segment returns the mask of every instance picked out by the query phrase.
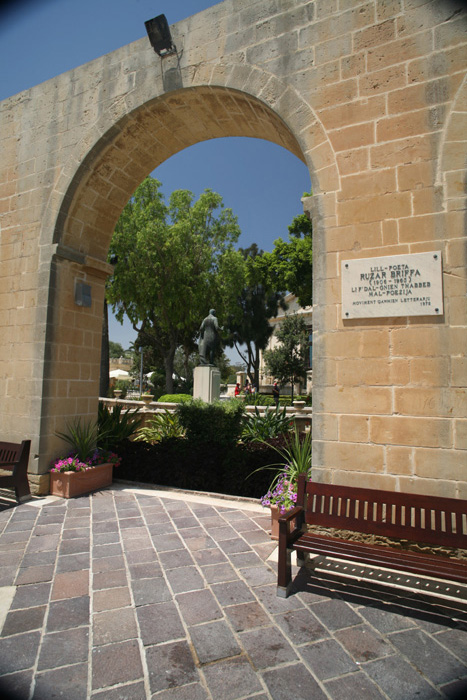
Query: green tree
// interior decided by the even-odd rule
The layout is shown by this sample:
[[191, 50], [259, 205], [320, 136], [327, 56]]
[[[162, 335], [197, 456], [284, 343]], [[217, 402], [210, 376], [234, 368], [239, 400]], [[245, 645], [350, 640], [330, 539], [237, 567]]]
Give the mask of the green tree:
[[277, 346], [264, 353], [264, 360], [268, 372], [282, 383], [290, 382], [292, 387], [292, 402], [294, 391], [294, 384], [306, 380], [306, 355], [308, 340], [308, 333], [305, 321], [301, 316], [297, 315], [287, 315], [276, 330], [275, 334], [279, 342]]
[[262, 268], [263, 278], [268, 279], [268, 285], [274, 289], [293, 293], [301, 306], [312, 305], [312, 223], [304, 213], [295, 217], [289, 227], [289, 240], [285, 241], [281, 238], [274, 241], [274, 248], [272, 252], [264, 254], [258, 262]]
[[123, 346], [119, 343], [113, 341], [109, 341], [109, 357], [112, 358], [119, 358], [124, 356], [124, 352]]
[[278, 292], [271, 288], [267, 269], [261, 262], [263, 251], [259, 250], [255, 243], [247, 249], [239, 249], [246, 261], [246, 270], [245, 285], [238, 298], [238, 308], [242, 311], [237, 320], [231, 320], [229, 325], [230, 336], [226, 343], [235, 347], [246, 366], [247, 374], [251, 379], [254, 386], [259, 387], [259, 374], [260, 352], [264, 350], [273, 331], [273, 327], [269, 324], [269, 319], [277, 314], [279, 306], [285, 308], [283, 292]]
[[107, 297], [120, 321], [127, 315], [142, 344], [152, 346], [163, 360], [167, 393], [173, 393], [174, 358], [177, 347], [193, 342], [201, 322], [211, 306], [215, 308], [221, 324], [234, 307], [239, 288], [243, 287], [244, 265], [242, 257], [233, 247], [240, 234], [237, 220], [230, 209], [224, 207], [221, 196], [208, 189], [196, 200], [191, 192], [182, 189], [173, 192], [167, 205], [160, 190], [161, 182], [148, 176], [138, 188], [124, 209], [116, 227], [109, 251], [109, 259], [116, 260], [114, 271], [107, 288]]

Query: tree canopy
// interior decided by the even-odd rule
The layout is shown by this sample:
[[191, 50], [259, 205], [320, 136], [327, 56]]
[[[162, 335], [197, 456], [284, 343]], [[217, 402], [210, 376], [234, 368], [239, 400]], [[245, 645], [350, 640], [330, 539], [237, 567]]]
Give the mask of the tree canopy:
[[292, 386], [292, 401], [293, 399], [293, 390], [295, 382], [301, 382], [306, 379], [306, 355], [308, 343], [308, 333], [305, 321], [302, 316], [295, 314], [286, 316], [276, 330], [275, 334], [279, 342], [274, 348], [263, 353], [266, 367], [270, 375], [276, 377], [280, 383], [290, 382]]
[[215, 308], [221, 325], [228, 315], [238, 318], [239, 309], [236, 301], [244, 282], [244, 264], [242, 255], [233, 248], [241, 232], [231, 209], [224, 208], [222, 197], [211, 190], [205, 190], [196, 201], [192, 192], [183, 189], [173, 192], [167, 205], [160, 190], [161, 182], [148, 176], [138, 188], [124, 209], [116, 227], [109, 251], [109, 260], [115, 262], [114, 273], [108, 282], [107, 297], [121, 323], [126, 313], [142, 344], [153, 345], [164, 362], [167, 391], [171, 393], [174, 357], [177, 347], [181, 345], [193, 350], [193, 342], [202, 320], [210, 307]]

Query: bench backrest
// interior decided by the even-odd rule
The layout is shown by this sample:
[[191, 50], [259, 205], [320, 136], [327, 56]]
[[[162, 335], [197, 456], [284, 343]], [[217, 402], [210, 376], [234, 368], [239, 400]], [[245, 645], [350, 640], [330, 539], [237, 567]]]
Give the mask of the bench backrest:
[[29, 443], [29, 441], [23, 441], [22, 443], [18, 443], [0, 442], [0, 464], [7, 465], [14, 465], [19, 461], [22, 454], [27, 446], [26, 443]]
[[306, 523], [311, 524], [385, 536], [454, 547], [467, 548], [467, 501], [456, 499], [390, 492], [386, 491], [317, 483], [300, 478], [297, 502], [306, 506]]

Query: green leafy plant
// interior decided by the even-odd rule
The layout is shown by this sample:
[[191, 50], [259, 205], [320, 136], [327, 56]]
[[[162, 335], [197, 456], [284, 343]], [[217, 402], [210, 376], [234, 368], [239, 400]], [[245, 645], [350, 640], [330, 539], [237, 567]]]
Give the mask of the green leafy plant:
[[243, 422], [244, 409], [243, 404], [234, 400], [209, 404], [197, 399], [190, 402], [185, 402], [178, 405], [176, 410], [181, 424], [186, 432], [186, 437], [196, 443], [203, 442], [209, 442], [226, 445], [236, 444], [240, 436]]
[[183, 437], [185, 432], [180, 423], [177, 415], [165, 409], [164, 413], [158, 413], [148, 420], [147, 425], [139, 429], [135, 440], [142, 441], [152, 444], [159, 442], [166, 439], [177, 438]]
[[292, 494], [296, 493], [297, 480], [300, 474], [305, 474], [311, 479], [312, 455], [312, 443], [311, 432], [301, 434], [295, 429], [292, 434], [286, 437], [284, 446], [270, 445], [281, 458], [277, 463], [264, 466], [252, 472], [250, 476], [260, 471], [271, 470], [276, 472], [272, 480], [267, 493], [262, 500], [263, 506], [268, 501], [283, 507], [291, 507], [289, 502]]
[[56, 432], [56, 435], [70, 445], [73, 456], [77, 457], [80, 462], [86, 462], [92, 455], [97, 445], [98, 431], [98, 425], [97, 421], [92, 421], [87, 423], [83, 422], [80, 417], [72, 422], [67, 424], [67, 428], [66, 432]]
[[144, 418], [138, 414], [140, 409], [126, 409], [123, 413], [123, 407], [118, 404], [114, 406], [112, 411], [102, 402], [99, 403], [97, 426], [97, 442], [98, 446], [104, 449], [116, 448], [122, 441], [133, 437], [142, 426]]
[[291, 418], [286, 415], [286, 406], [282, 410], [269, 408], [267, 406], [262, 414], [256, 406], [254, 414], [246, 414], [242, 431], [242, 439], [245, 441], [265, 441], [285, 433], [289, 430], [290, 426]]

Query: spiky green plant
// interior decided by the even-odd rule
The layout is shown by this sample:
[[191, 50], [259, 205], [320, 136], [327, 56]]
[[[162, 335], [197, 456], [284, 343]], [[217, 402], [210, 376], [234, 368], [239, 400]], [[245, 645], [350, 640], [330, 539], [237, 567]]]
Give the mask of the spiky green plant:
[[277, 437], [289, 431], [291, 419], [287, 415], [285, 406], [282, 411], [277, 408], [273, 409], [267, 406], [262, 414], [256, 406], [254, 412], [255, 413], [246, 415], [244, 420], [242, 432], [242, 439], [245, 441], [263, 441]]
[[180, 423], [176, 414], [165, 409], [163, 413], [158, 413], [153, 416], [144, 427], [139, 429], [135, 441], [144, 441], [150, 444], [154, 444], [165, 439], [183, 437], [185, 432]]
[[112, 412], [103, 402], [99, 402], [98, 419], [97, 423], [98, 429], [97, 442], [98, 446], [104, 449], [115, 449], [122, 441], [133, 437], [142, 426], [144, 418], [139, 413], [139, 406], [136, 410], [132, 409], [127, 409], [123, 412], [123, 406], [118, 404], [114, 406]]
[[56, 432], [56, 435], [62, 439], [70, 445], [74, 455], [82, 462], [84, 462], [91, 457], [96, 447], [97, 443], [98, 430], [97, 421], [93, 421], [86, 423], [79, 417], [72, 422], [67, 424], [67, 428], [66, 432]]

